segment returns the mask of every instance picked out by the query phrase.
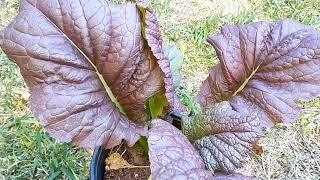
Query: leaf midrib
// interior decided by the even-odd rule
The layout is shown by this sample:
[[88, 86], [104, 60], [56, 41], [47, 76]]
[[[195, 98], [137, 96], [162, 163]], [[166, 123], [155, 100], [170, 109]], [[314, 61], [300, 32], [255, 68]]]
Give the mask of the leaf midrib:
[[232, 96], [236, 96], [238, 93], [244, 89], [251, 79], [255, 74], [258, 70], [260, 66], [260, 63], [251, 73], [248, 78], [245, 79], [245, 80], [238, 89], [234, 92]]

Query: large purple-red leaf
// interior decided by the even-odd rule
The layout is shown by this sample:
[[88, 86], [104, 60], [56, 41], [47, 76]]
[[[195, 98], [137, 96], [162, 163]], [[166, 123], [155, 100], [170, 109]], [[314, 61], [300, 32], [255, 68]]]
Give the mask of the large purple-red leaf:
[[153, 120], [151, 124], [151, 128], [149, 131], [149, 136], [148, 140], [149, 148], [149, 157], [151, 165], [151, 169], [152, 179], [212, 179], [213, 174], [209, 171], [205, 169], [205, 166], [201, 158], [198, 153], [192, 145], [184, 135], [180, 131], [170, 124], [162, 120], [158, 119], [159, 120]]
[[182, 113], [187, 111], [183, 105], [181, 103], [175, 92], [173, 81], [172, 74], [170, 66], [170, 62], [167, 56], [165, 55], [163, 47], [163, 41], [159, 27], [159, 24], [155, 14], [152, 9], [148, 6], [148, 4], [140, 0], [138, 0], [137, 3], [141, 13], [143, 14], [145, 24], [144, 27], [144, 34], [148, 44], [153, 54], [156, 58], [159, 65], [161, 69], [164, 74], [164, 80], [166, 92], [166, 96], [171, 108], [171, 111], [174, 111]]
[[199, 93], [198, 98], [201, 104], [206, 107], [218, 102], [229, 100], [232, 106], [250, 111], [253, 109], [262, 115], [260, 122], [262, 126], [271, 126], [275, 123], [280, 122], [292, 122], [296, 120], [299, 112], [299, 108], [295, 103], [299, 100], [308, 100], [317, 97], [320, 93], [320, 33], [308, 26], [289, 20], [271, 22], [261, 22], [255, 23], [245, 26], [224, 26], [221, 34], [214, 36], [210, 36], [208, 41], [213, 45], [221, 62], [211, 70], [208, 78], [203, 83]]
[[19, 14], [7, 28], [0, 32], [0, 44], [3, 51], [7, 54], [9, 58], [17, 63], [25, 80], [31, 91], [30, 105], [35, 116], [39, 118], [42, 125], [46, 127], [51, 135], [61, 141], [71, 142], [84, 147], [91, 147], [100, 144], [110, 147], [120, 143], [121, 139], [125, 139], [132, 145], [141, 134], [145, 134], [145, 127], [131, 122], [119, 112], [105, 92], [109, 87], [129, 118], [134, 121], [143, 122], [149, 118], [144, 109], [145, 101], [154, 94], [164, 92], [163, 75], [151, 51], [146, 50], [147, 46], [142, 36], [142, 25], [140, 15], [135, 3], [129, 3], [118, 5], [102, 0], [22, 0]]
[[117, 5], [106, 1], [100, 0], [89, 1], [79, 0], [57, 1], [42, 0], [33, 2], [34, 6], [38, 9], [78, 47], [96, 66], [117, 99], [125, 111], [129, 118], [135, 121], [143, 122], [148, 119], [147, 115], [144, 111], [144, 104], [147, 99], [156, 93], [162, 90], [163, 83], [161, 70], [151, 56], [151, 52], [145, 50], [146, 46], [143, 40], [141, 26], [142, 25], [140, 15], [135, 3], [129, 3]]
[[[204, 160], [208, 168], [213, 171], [218, 169], [230, 172], [239, 167], [241, 162], [262, 134], [262, 128], [270, 127], [279, 122], [286, 123], [295, 121], [298, 116], [299, 108], [296, 102], [300, 100], [308, 100], [317, 97], [320, 93], [320, 33], [309, 27], [290, 20], [272, 22], [259, 22], [244, 26], [227, 26], [223, 28], [221, 34], [214, 36], [210, 36], [208, 41], [214, 46], [221, 63], [215, 66], [210, 72], [209, 76], [204, 82], [197, 97], [204, 109], [200, 122], [206, 124], [202, 138], [198, 138], [194, 143]], [[229, 106], [225, 112], [221, 111], [224, 107], [217, 103], [222, 101]]]

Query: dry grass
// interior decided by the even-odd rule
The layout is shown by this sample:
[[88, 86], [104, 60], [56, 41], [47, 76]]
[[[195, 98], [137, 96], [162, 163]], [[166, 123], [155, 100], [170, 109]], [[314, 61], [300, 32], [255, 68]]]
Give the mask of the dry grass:
[[172, 0], [167, 2], [170, 10], [174, 15], [166, 19], [172, 24], [188, 25], [205, 21], [205, 19], [214, 14], [218, 14], [228, 16], [235, 16], [250, 9], [250, 4], [245, 0], [200, 0], [202, 1], [196, 0]]
[[[255, 155], [249, 157], [246, 164], [241, 170], [244, 174], [253, 175], [261, 179], [286, 179], [290, 180], [297, 179], [318, 179], [320, 176], [320, 139], [315, 136], [317, 134], [311, 134], [309, 137], [303, 134], [302, 128], [298, 125], [293, 126], [274, 128], [269, 130], [266, 137], [261, 139], [259, 143], [263, 148], [263, 152], [261, 156]], [[318, 135], [319, 126], [316, 126]]]
[[16, 0], [0, 0], [0, 27], [1, 29], [7, 25], [16, 15], [17, 13], [16, 6], [17, 8], [18, 4]]

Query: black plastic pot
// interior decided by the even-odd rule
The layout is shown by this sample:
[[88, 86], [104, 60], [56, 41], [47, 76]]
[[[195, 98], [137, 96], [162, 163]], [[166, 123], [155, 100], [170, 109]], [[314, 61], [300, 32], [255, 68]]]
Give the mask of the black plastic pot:
[[[97, 146], [94, 150], [94, 151], [90, 165], [90, 180], [102, 180], [104, 179], [105, 169], [105, 160], [109, 154], [110, 150], [108, 149], [104, 149], [100, 146]], [[172, 123], [176, 128], [181, 129], [181, 116], [179, 113], [173, 112], [169, 114], [173, 119], [173, 121]]]
[[90, 179], [93, 180], [103, 180], [104, 175], [105, 171], [105, 160], [108, 155], [110, 151], [110, 150], [103, 149], [101, 146], [99, 146], [95, 148], [94, 151], [90, 165]]

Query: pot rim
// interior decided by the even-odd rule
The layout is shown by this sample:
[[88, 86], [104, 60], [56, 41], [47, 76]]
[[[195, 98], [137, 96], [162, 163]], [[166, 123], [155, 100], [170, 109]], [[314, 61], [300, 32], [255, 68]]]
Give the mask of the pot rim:
[[[94, 150], [90, 164], [90, 180], [102, 180], [104, 179], [105, 171], [105, 160], [109, 154], [110, 153], [110, 149], [105, 149], [101, 146], [96, 146], [94, 149]], [[168, 115], [173, 119], [172, 123], [174, 126], [180, 130], [181, 130], [181, 117], [180, 113], [174, 112], [172, 112]]]

